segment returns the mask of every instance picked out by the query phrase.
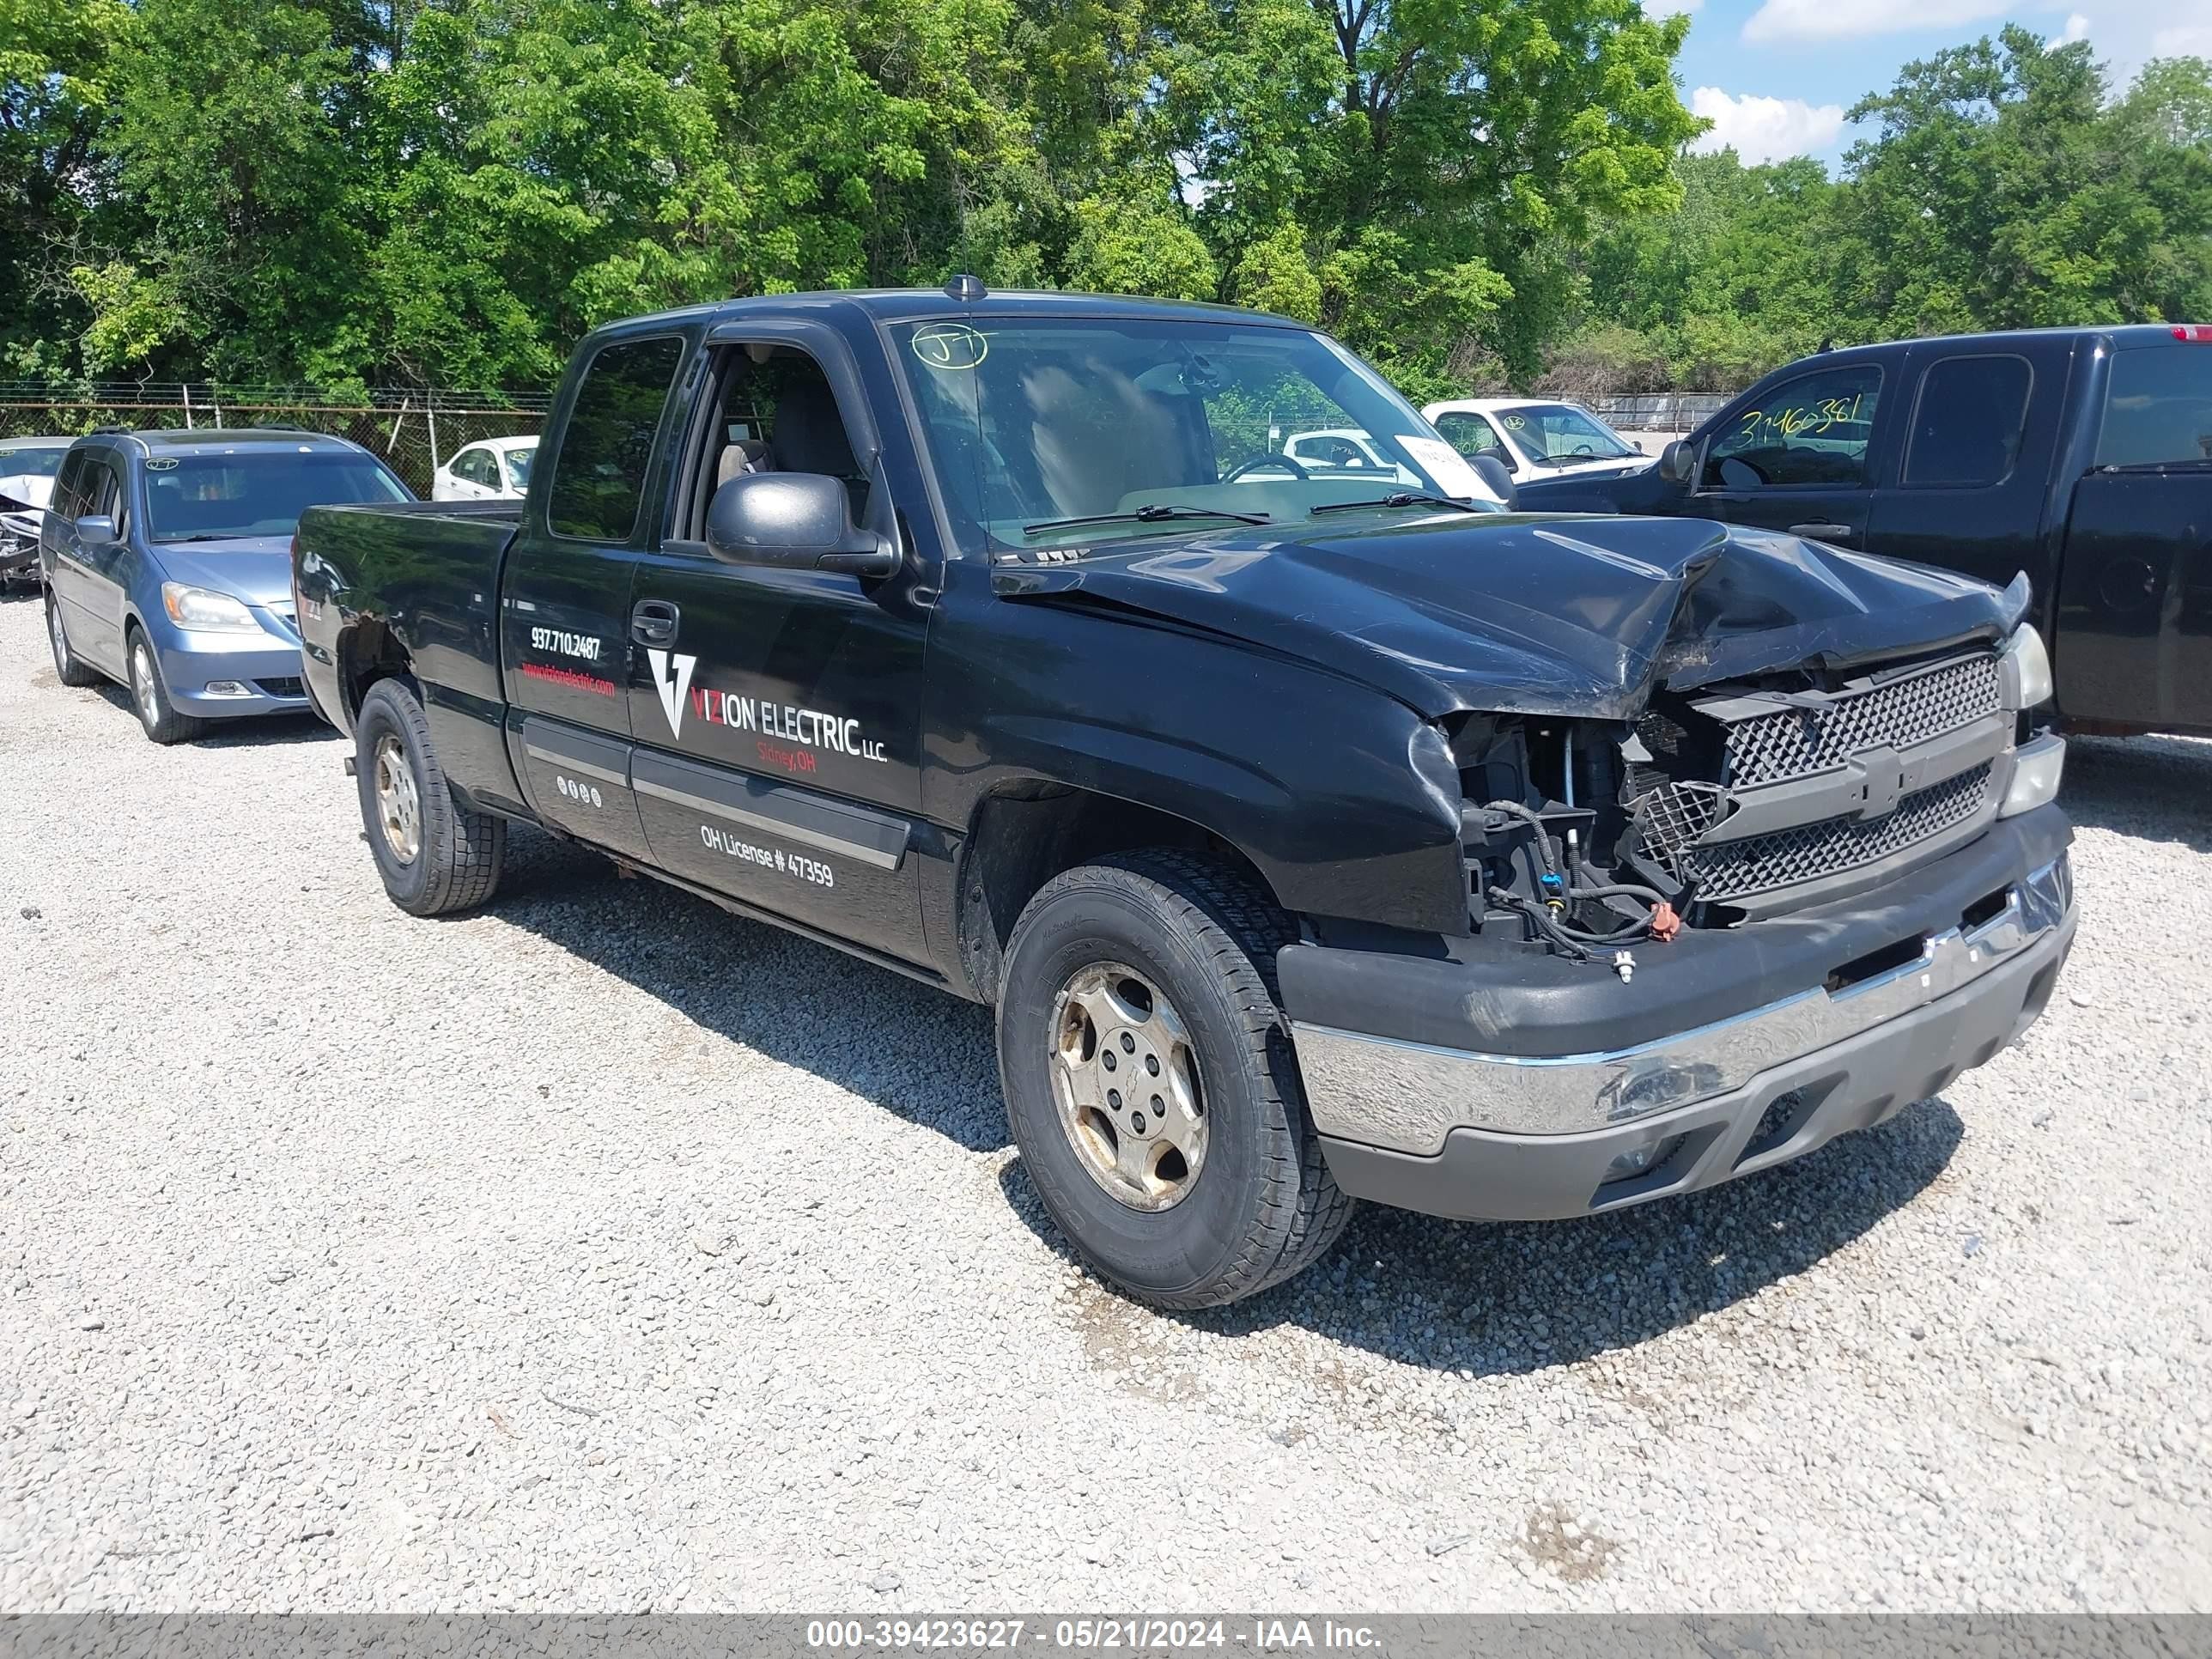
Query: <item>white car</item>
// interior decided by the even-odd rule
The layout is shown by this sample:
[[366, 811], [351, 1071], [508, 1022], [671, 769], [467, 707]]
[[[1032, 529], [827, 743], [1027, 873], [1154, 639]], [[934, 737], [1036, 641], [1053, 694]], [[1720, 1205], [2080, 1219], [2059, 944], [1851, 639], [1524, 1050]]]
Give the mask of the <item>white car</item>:
[[0, 588], [13, 581], [39, 580], [38, 548], [43, 511], [50, 502], [57, 474], [73, 440], [64, 435], [0, 441]]
[[526, 493], [530, 471], [539, 440], [533, 435], [485, 440], [458, 449], [434, 474], [432, 500], [444, 501], [521, 498]]
[[1620, 476], [1650, 467], [1656, 463], [1593, 413], [1577, 404], [1556, 399], [1487, 398], [1440, 401], [1425, 405], [1421, 412], [1452, 447], [1468, 459], [1491, 452], [1507, 465], [1516, 483], [1557, 477]]

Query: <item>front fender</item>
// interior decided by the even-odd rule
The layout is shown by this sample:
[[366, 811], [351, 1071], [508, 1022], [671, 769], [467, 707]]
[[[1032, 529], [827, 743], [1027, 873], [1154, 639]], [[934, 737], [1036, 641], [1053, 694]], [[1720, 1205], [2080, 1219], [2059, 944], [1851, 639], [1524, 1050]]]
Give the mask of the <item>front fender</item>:
[[1301, 662], [1263, 654], [1229, 640], [1133, 619], [1042, 606], [983, 604], [977, 617], [951, 593], [933, 633], [924, 787], [925, 814], [940, 823], [966, 824], [983, 797], [1052, 782], [1160, 811], [1217, 835], [1252, 862], [1288, 910], [1434, 933], [1464, 933], [1468, 925], [1460, 850], [1457, 776], [1442, 734], [1402, 702]]

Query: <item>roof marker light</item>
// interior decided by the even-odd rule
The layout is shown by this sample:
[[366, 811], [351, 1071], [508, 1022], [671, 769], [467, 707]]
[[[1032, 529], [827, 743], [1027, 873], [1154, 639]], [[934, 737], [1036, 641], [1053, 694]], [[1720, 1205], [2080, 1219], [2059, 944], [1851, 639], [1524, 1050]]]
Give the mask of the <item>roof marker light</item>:
[[2212, 325], [2192, 324], [2174, 325], [2171, 331], [2173, 339], [2187, 343], [2212, 343]]

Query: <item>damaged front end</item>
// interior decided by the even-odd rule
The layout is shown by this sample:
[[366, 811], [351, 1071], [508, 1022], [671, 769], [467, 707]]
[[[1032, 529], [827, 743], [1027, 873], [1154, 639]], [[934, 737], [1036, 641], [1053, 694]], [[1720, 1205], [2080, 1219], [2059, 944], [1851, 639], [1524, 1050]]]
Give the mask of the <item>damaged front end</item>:
[[1463, 788], [1462, 848], [1472, 925], [1480, 932], [1510, 928], [1567, 957], [1607, 962], [1626, 977], [1634, 970], [1633, 945], [1671, 939], [1680, 927], [1721, 928], [1861, 894], [1971, 841], [1996, 820], [2046, 803], [2057, 792], [2063, 744], [2033, 729], [2031, 710], [2049, 697], [2049, 667], [2033, 628], [2021, 627], [2002, 649], [1979, 643], [1837, 671], [1814, 665], [1678, 690], [1663, 683], [1632, 720], [1610, 721], [1469, 714], [1446, 726]]

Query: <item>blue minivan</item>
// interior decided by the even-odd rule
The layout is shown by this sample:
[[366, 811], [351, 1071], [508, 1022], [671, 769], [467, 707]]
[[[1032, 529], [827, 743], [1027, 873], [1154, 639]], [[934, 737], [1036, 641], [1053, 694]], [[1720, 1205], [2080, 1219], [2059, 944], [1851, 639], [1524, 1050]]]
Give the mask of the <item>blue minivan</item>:
[[55, 671], [64, 685], [90, 686], [107, 678], [125, 685], [148, 738], [165, 744], [198, 736], [211, 720], [261, 714], [308, 711], [290, 582], [289, 544], [301, 514], [310, 505], [414, 501], [409, 488], [374, 454], [345, 440], [304, 430], [260, 428], [222, 430], [101, 431], [76, 441], [65, 458], [41, 527], [40, 556]]

